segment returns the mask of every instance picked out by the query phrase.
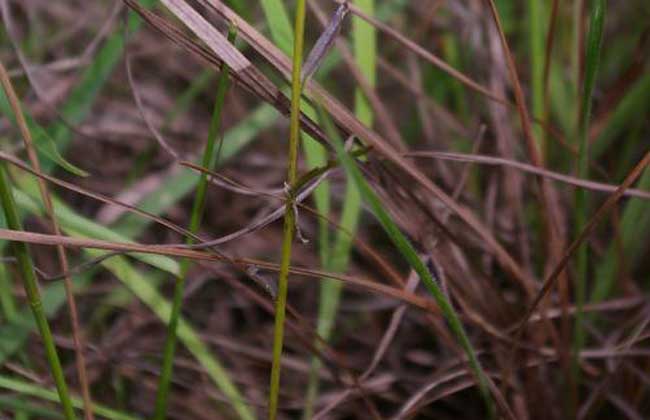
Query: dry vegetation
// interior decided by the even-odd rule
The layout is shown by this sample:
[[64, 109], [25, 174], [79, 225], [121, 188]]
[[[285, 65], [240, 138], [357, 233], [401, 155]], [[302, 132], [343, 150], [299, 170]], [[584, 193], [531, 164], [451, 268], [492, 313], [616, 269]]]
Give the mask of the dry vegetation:
[[[0, 33], [0, 139], [3, 263], [0, 267], [0, 417], [23, 419], [60, 418], [155, 419], [275, 418], [275, 391], [279, 418], [596, 419], [650, 417], [650, 307], [648, 303], [650, 208], [650, 4], [645, 0], [616, 1], [592, 0], [354, 0], [346, 11], [333, 0], [307, 0], [304, 58], [316, 43], [323, 61], [305, 60], [315, 72], [300, 90], [292, 70], [296, 6], [302, 0], [114, 0], [108, 1], [0, 0], [3, 23]], [[295, 177], [290, 168], [289, 131], [303, 129]], [[283, 344], [278, 328], [285, 325], [279, 388], [269, 378]], [[289, 268], [286, 321], [273, 315], [284, 311], [281, 266]], [[180, 318], [168, 328], [176, 292]]]

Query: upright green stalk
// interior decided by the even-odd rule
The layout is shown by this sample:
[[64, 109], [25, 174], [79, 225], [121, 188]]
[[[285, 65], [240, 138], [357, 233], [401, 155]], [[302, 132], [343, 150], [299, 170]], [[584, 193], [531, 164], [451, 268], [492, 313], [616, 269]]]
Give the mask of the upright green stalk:
[[294, 193], [292, 189], [296, 182], [297, 176], [297, 160], [300, 131], [300, 112], [302, 85], [301, 78], [306, 4], [305, 0], [297, 0], [294, 37], [290, 130], [287, 181], [290, 189], [287, 196], [283, 233], [282, 256], [279, 276], [278, 293], [275, 308], [275, 316], [273, 354], [269, 398], [269, 420], [275, 420], [277, 415], [280, 381], [281, 360], [288, 285], [288, 276], [296, 218], [294, 211]]
[[[76, 418], [53, 338], [43, 307], [32, 262], [27, 245], [21, 242], [11, 242], [13, 250], [18, 262], [18, 266], [22, 274], [25, 291], [34, 317], [44, 344], [46, 355], [64, 413], [66, 419], [72, 419]], [[22, 230], [21, 222], [15, 204], [5, 167], [3, 162], [0, 166], [0, 197], [8, 228], [15, 230]]]
[[[154, 420], [162, 420], [166, 418], [168, 399], [172, 375], [174, 358], [177, 340], [177, 330], [183, 298], [186, 276], [192, 262], [188, 259], [182, 259], [179, 276], [176, 280], [173, 296], [172, 307], [163, 353], [163, 358], [159, 383], [156, 399], [154, 416]], [[212, 171], [217, 159], [215, 152], [215, 146], [221, 123], [221, 116], [226, 94], [229, 86], [228, 69], [224, 63], [218, 83], [215, 103], [207, 140], [202, 159], [202, 166]], [[195, 233], [199, 230], [204, 212], [206, 191], [207, 191], [207, 175], [204, 171], [200, 176], [193, 204], [189, 228], [190, 232]], [[228, 37], [229, 41], [233, 42], [236, 36], [236, 29], [231, 26]], [[188, 237], [186, 242], [189, 246], [194, 243], [193, 239]]]
[[[590, 25], [586, 47], [586, 55], [584, 81], [582, 90], [581, 111], [579, 125], [579, 133], [580, 143], [578, 169], [578, 176], [583, 179], [588, 179], [589, 144], [588, 128], [592, 104], [591, 100], [599, 65], [603, 34], [606, 0], [593, 0], [590, 17]], [[575, 294], [576, 307], [572, 369], [572, 379], [576, 388], [579, 381], [579, 352], [583, 348], [585, 340], [585, 332], [582, 324], [584, 319], [583, 308], [585, 297], [588, 262], [588, 245], [585, 240], [577, 252], [577, 274]], [[585, 189], [577, 189], [576, 194], [576, 228], [575, 232], [581, 232], [586, 225], [588, 216], [587, 193]]]

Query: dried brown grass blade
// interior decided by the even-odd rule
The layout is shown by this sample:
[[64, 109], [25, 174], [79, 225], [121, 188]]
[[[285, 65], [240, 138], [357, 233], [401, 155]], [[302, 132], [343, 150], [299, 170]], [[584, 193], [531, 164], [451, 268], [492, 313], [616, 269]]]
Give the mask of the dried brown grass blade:
[[[424, 151], [407, 152], [405, 156], [425, 158], [441, 159], [445, 160], [468, 163], [474, 163], [491, 166], [500, 166], [513, 168], [528, 173], [541, 176], [570, 185], [595, 191], [609, 193], [613, 193], [617, 190], [618, 186], [599, 182], [591, 181], [556, 172], [518, 161], [494, 156], [446, 152]], [[624, 196], [650, 200], [650, 192], [632, 188], [624, 191]]]
[[[170, 257], [190, 259], [209, 262], [226, 262], [242, 267], [255, 267], [271, 271], [279, 271], [279, 264], [247, 258], [232, 258], [210, 252], [198, 251], [185, 247], [162, 245], [148, 245], [135, 243], [115, 242], [86, 238], [78, 238], [4, 229], [0, 229], [0, 239], [5, 240], [52, 246], [60, 245], [70, 248], [84, 248], [99, 249], [124, 253], [136, 253], [160, 255]], [[317, 279], [330, 278], [345, 282], [349, 285], [360, 290], [369, 291], [395, 299], [434, 314], [439, 314], [439, 309], [433, 301], [396, 288], [358, 277], [299, 267], [291, 267], [289, 271], [293, 274]]]

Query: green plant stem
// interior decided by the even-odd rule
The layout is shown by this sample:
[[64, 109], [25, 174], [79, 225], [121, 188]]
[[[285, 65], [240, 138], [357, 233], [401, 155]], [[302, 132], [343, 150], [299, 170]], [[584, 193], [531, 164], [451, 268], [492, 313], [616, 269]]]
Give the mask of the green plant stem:
[[[184, 292], [186, 277], [189, 270], [191, 261], [184, 258], [181, 262], [179, 275], [176, 279], [172, 301], [172, 306], [163, 353], [163, 358], [159, 383], [156, 398], [154, 416], [154, 420], [162, 420], [166, 418], [169, 394], [173, 370], [173, 364], [177, 341], [177, 332]], [[228, 69], [224, 64], [219, 78], [214, 108], [207, 140], [202, 159], [202, 166], [212, 171], [217, 159], [215, 152], [216, 141], [221, 125], [221, 117], [224, 103], [229, 84]], [[205, 201], [208, 183], [207, 174], [201, 173], [193, 203], [190, 220], [189, 231], [193, 233], [198, 232], [202, 221], [205, 205]], [[235, 29], [231, 26], [228, 37], [230, 42], [234, 42], [236, 35]], [[193, 238], [187, 238], [186, 242], [189, 246], [194, 243]]]
[[[11, 242], [12, 246], [23, 280], [25, 291], [35, 320], [44, 344], [45, 353], [66, 419], [72, 419], [76, 418], [54, 341], [43, 307], [32, 262], [27, 245], [19, 242]], [[0, 195], [7, 225], [11, 230], [22, 230], [22, 225], [15, 204], [4, 163], [0, 167]]]
[[[593, 91], [598, 70], [602, 43], [606, 1], [602, 0], [593, 0], [590, 16], [590, 24], [586, 47], [585, 71], [583, 82], [579, 131], [580, 145], [578, 167], [578, 176], [584, 179], [588, 179], [589, 171], [589, 138], [588, 129], [591, 112]], [[577, 401], [577, 389], [580, 375], [579, 360], [579, 354], [585, 343], [585, 332], [583, 326], [584, 315], [583, 310], [585, 300], [588, 265], [588, 244], [585, 240], [577, 251], [577, 275], [575, 289], [576, 310], [573, 346], [573, 355], [571, 375], [574, 386], [576, 387], [574, 401]], [[577, 189], [576, 194], [576, 232], [581, 232], [587, 224], [588, 213], [588, 197], [585, 189]]]
[[277, 418], [280, 383], [281, 360], [283, 345], [284, 329], [288, 284], [288, 273], [291, 259], [292, 247], [296, 218], [294, 207], [293, 187], [297, 179], [297, 159], [300, 136], [300, 112], [302, 87], [301, 78], [306, 6], [305, 0], [297, 0], [294, 33], [294, 46], [293, 57], [290, 129], [287, 180], [290, 190], [287, 195], [286, 210], [284, 221], [282, 251], [281, 264], [278, 285], [278, 293], [275, 308], [274, 336], [272, 365], [270, 383], [268, 418], [273, 420]]

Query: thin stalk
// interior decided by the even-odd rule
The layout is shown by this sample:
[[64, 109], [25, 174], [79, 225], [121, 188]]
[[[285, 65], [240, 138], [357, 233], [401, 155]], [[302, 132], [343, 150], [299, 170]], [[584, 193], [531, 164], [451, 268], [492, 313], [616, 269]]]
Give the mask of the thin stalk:
[[287, 196], [283, 233], [282, 254], [278, 285], [278, 293], [275, 305], [275, 316], [272, 366], [270, 382], [268, 419], [276, 420], [277, 416], [280, 383], [281, 359], [283, 346], [284, 326], [286, 308], [288, 284], [288, 273], [291, 259], [292, 247], [296, 218], [294, 211], [294, 204], [293, 189], [297, 179], [297, 159], [300, 136], [300, 110], [302, 85], [301, 81], [306, 5], [306, 0], [297, 0], [294, 33], [294, 40], [290, 126], [287, 180], [290, 189]]
[[[64, 413], [65, 418], [69, 420], [76, 419], [70, 396], [49, 325], [43, 307], [32, 262], [27, 245], [21, 242], [11, 242], [13, 252], [17, 260], [19, 269], [22, 275], [25, 291], [36, 323], [44, 344], [45, 353]], [[10, 229], [20, 231], [22, 226], [12, 193], [4, 163], [0, 163], [0, 199], [5, 215], [7, 225]]]
[[[177, 332], [184, 292], [184, 288], [191, 261], [186, 258], [181, 261], [179, 275], [176, 280], [173, 295], [172, 305], [163, 352], [163, 358], [155, 405], [154, 420], [162, 420], [166, 418], [169, 394], [173, 370], [173, 364], [177, 341]], [[206, 144], [202, 158], [202, 166], [210, 170], [214, 168], [218, 159], [218, 149], [215, 155], [216, 140], [221, 128], [221, 117], [224, 103], [229, 84], [229, 68], [224, 64], [219, 78], [214, 108]], [[199, 230], [202, 221], [205, 205], [208, 182], [208, 175], [202, 171], [194, 198], [189, 227], [189, 231], [194, 234]], [[236, 35], [235, 27], [231, 26], [228, 36], [230, 43], [234, 42]], [[192, 237], [188, 237], [186, 243], [191, 246], [194, 242]]]
[[[85, 359], [83, 351], [84, 346], [80, 331], [79, 318], [74, 293], [74, 288], [71, 276], [67, 275], [63, 277], [72, 329], [73, 341], [78, 377], [84, 404], [84, 416], [86, 420], [94, 420], [93, 407], [87, 375]], [[42, 172], [41, 166], [27, 122], [21, 108], [20, 102], [4, 66], [0, 61], [0, 81], [13, 110], [17, 124], [20, 130], [31, 165], [36, 172]], [[55, 236], [61, 236], [61, 230], [55, 214], [50, 194], [46, 182], [40, 177], [38, 183], [40, 194], [47, 216], [51, 223]], [[56, 249], [60, 267], [63, 273], [69, 273], [69, 265], [66, 253], [63, 246], [57, 244]]]
[[[580, 143], [578, 167], [578, 176], [584, 179], [588, 179], [589, 171], [589, 132], [588, 128], [592, 105], [592, 96], [599, 66], [603, 35], [606, 0], [593, 0], [590, 16], [590, 26], [586, 45], [585, 66], [585, 73], [583, 79], [581, 110], [579, 125], [579, 133]], [[583, 307], [584, 307], [588, 266], [588, 244], [585, 240], [577, 250], [577, 273], [575, 294], [576, 308], [571, 376], [575, 388], [574, 393], [576, 398], [580, 372], [579, 365], [579, 354], [585, 343], [585, 332], [582, 324], [584, 319]], [[576, 222], [576, 232], [581, 232], [587, 224], [588, 214], [587, 191], [579, 188], [576, 192], [575, 218]]]

